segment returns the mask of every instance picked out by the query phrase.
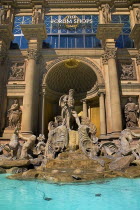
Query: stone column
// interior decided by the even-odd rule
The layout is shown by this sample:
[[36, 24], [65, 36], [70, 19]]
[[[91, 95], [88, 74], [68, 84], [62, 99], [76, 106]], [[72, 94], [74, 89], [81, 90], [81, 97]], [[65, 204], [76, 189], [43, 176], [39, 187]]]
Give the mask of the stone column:
[[83, 104], [83, 118], [87, 118], [88, 116], [88, 111], [87, 104], [87, 100], [85, 99], [82, 100]]
[[121, 109], [120, 94], [118, 81], [118, 77], [116, 63], [115, 59], [116, 57], [116, 49], [114, 48], [112, 49], [107, 47], [105, 52], [108, 59], [108, 71], [110, 91], [110, 101], [111, 109], [112, 127], [112, 132], [115, 133], [120, 132], [122, 129], [122, 124]]
[[105, 105], [106, 109], [106, 122], [107, 132], [109, 135], [112, 131], [112, 121], [111, 114], [110, 103], [111, 105], [110, 100], [110, 91], [109, 78], [108, 67], [108, 63], [106, 59], [102, 59], [103, 65], [104, 65], [105, 77], [105, 86], [106, 92], [105, 103], [106, 107]]
[[45, 117], [45, 93], [42, 93], [42, 111], [41, 116], [42, 114], [41, 121], [41, 133], [44, 134], [44, 131], [45, 127], [44, 129]]
[[33, 124], [35, 119], [34, 119], [33, 115], [35, 114], [34, 111], [38, 111], [34, 109], [35, 103], [38, 103], [36, 102], [35, 101], [35, 85], [37, 81], [35, 80], [36, 68], [37, 53], [37, 49], [31, 49], [29, 50], [28, 51], [28, 63], [26, 71], [26, 77], [25, 79], [26, 85], [24, 97], [23, 103], [23, 107], [22, 124], [22, 132], [28, 133], [32, 133], [33, 131]]
[[[33, 123], [38, 120], [38, 99], [36, 91], [40, 89], [39, 88], [39, 76], [37, 66], [37, 61], [39, 53], [39, 51], [41, 47], [42, 39], [43, 41], [46, 37], [46, 32], [45, 25], [43, 24], [34, 24], [30, 25], [21, 25], [21, 27], [26, 39], [29, 40], [28, 58], [28, 62], [26, 72], [26, 78], [25, 76], [26, 85], [24, 97], [23, 101], [23, 105], [22, 124], [22, 133], [26, 134], [30, 134], [34, 133], [37, 129], [37, 127], [36, 129], [37, 123]], [[38, 95], [39, 95], [39, 91], [38, 91]]]
[[100, 92], [102, 93], [99, 93], [99, 97], [100, 109], [100, 135], [106, 135], [106, 123], [105, 108], [105, 104], [104, 93]]
[[107, 132], [112, 133], [119, 133], [122, 129], [122, 124], [121, 109], [120, 96], [118, 80], [117, 69], [116, 62], [115, 57], [116, 59], [116, 54], [115, 41], [113, 40], [117, 39], [121, 32], [123, 25], [124, 24], [117, 24], [110, 23], [106, 24], [99, 24], [97, 33], [96, 37], [102, 40], [102, 45], [105, 50], [105, 52], [103, 56], [102, 57], [103, 62], [106, 67], [104, 68], [105, 72], [105, 79], [108, 79], [105, 81], [106, 89], [106, 93], [107, 119], [108, 120], [107, 125], [109, 125], [109, 129], [107, 129]]

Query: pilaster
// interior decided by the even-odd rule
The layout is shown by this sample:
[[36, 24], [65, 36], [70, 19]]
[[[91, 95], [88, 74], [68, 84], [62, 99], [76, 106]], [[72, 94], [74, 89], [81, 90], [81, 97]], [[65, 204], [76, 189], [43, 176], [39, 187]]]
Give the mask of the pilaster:
[[6, 102], [7, 96], [6, 98], [6, 93], [7, 75], [7, 67], [8, 55], [8, 51], [10, 44], [10, 43], [13, 39], [14, 38], [12, 32], [12, 28], [10, 24], [0, 24], [0, 133], [2, 133], [4, 128], [5, 120]]

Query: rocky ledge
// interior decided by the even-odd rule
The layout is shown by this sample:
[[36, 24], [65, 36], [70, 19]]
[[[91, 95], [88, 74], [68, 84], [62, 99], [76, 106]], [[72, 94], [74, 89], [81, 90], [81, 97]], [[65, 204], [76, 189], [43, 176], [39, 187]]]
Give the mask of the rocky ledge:
[[[103, 157], [99, 160], [91, 160], [86, 157], [80, 150], [73, 152], [65, 152], [60, 154], [56, 159], [52, 160], [48, 160], [47, 163], [42, 163], [41, 167], [36, 165], [41, 161], [37, 160], [36, 161], [24, 160], [16, 160], [0, 161], [0, 173], [5, 173], [5, 171], [8, 173], [16, 173], [7, 177], [10, 179], [18, 179], [22, 180], [39, 179], [45, 180], [51, 182], [61, 182], [65, 183], [76, 182], [81, 182], [92, 181], [100, 179], [109, 178], [122, 177], [133, 178], [140, 177], [140, 161], [135, 159], [133, 155], [128, 156], [115, 159], [111, 159]], [[104, 162], [103, 166], [100, 165], [100, 161]], [[30, 166], [34, 164], [34, 170]], [[18, 163], [21, 162], [21, 166], [20, 163]]]

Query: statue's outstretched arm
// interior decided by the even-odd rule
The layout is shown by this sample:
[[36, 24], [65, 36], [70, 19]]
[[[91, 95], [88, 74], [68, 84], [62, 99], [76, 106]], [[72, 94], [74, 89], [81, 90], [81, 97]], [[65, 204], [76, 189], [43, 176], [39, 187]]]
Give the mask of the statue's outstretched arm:
[[24, 136], [20, 133], [19, 132], [19, 137], [24, 140], [27, 141], [30, 139]]

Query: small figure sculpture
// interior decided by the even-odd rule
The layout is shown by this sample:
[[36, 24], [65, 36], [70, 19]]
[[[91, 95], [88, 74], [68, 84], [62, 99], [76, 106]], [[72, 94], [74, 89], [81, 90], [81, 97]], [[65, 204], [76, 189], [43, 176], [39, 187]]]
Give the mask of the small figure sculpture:
[[8, 111], [8, 115], [7, 116], [9, 119], [8, 118], [9, 122], [9, 127], [13, 128], [20, 124], [21, 120], [22, 110], [21, 112], [20, 106], [17, 99], [15, 99], [14, 102], [11, 107]]
[[32, 23], [34, 24], [38, 24], [42, 21], [40, 20], [41, 18], [41, 14], [38, 10], [38, 8], [35, 8], [34, 12], [33, 10]]
[[70, 123], [71, 117], [72, 115], [75, 119], [77, 124], [80, 125], [80, 122], [77, 114], [75, 110], [74, 109], [74, 100], [73, 96], [74, 94], [74, 90], [72, 89], [69, 90], [69, 95], [65, 95], [61, 96], [59, 102], [59, 106], [61, 106], [61, 114], [63, 121], [63, 125], [66, 125], [67, 129], [71, 130], [70, 129]]
[[29, 136], [31, 137], [26, 137], [19, 133], [19, 137], [24, 140], [26, 141], [23, 145], [21, 152], [20, 160], [21, 159], [28, 159], [30, 155], [30, 151], [33, 150], [35, 144], [36, 138], [36, 136], [34, 135]]
[[18, 131], [19, 133], [18, 127], [16, 127], [12, 136], [9, 143], [9, 147], [12, 153], [12, 155], [11, 153], [12, 158], [19, 158], [18, 155], [18, 149], [21, 148], [20, 143], [19, 145], [19, 140]]
[[103, 13], [104, 23], [106, 24], [111, 22], [111, 9], [109, 5], [110, 4], [105, 4], [105, 6], [104, 6], [102, 11]]
[[137, 23], [140, 23], [140, 7], [139, 7], [136, 12], [136, 19]]
[[129, 97], [128, 99], [128, 103], [125, 105], [124, 114], [125, 112], [126, 123], [126, 127], [136, 127], [138, 122], [138, 117], [137, 117], [139, 110], [138, 104], [137, 106], [134, 102], [133, 102], [131, 97]]
[[3, 7], [1, 8], [0, 9], [0, 24], [4, 24], [6, 20], [7, 12], [7, 10]]
[[13, 134], [12, 135], [10, 139], [10, 140], [9, 144], [4, 144], [1, 146], [0, 147], [0, 153], [1, 151], [3, 155], [4, 151], [8, 152], [8, 157], [12, 158], [13, 159], [18, 159], [20, 155], [21, 151], [21, 146], [19, 142], [19, 137], [18, 135], [19, 129], [20, 128], [16, 127]]
[[45, 150], [45, 147], [46, 145], [44, 141], [45, 141], [45, 137], [44, 134], [39, 134], [39, 137], [36, 139], [39, 141], [36, 146], [37, 154], [40, 155], [38, 154], [43, 154]]

